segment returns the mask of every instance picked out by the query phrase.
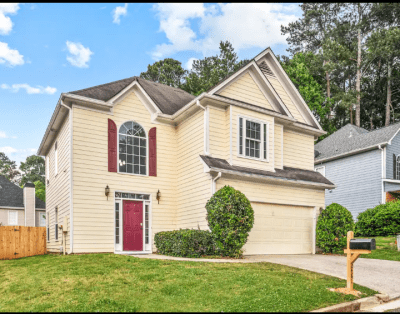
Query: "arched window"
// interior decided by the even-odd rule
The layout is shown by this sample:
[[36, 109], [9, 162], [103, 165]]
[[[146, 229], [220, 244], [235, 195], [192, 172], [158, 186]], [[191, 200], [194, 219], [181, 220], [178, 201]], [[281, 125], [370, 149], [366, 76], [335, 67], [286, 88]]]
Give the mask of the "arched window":
[[146, 134], [143, 128], [138, 124], [132, 121], [128, 121], [121, 126], [119, 130], [119, 160], [118, 162], [119, 172], [146, 175], [147, 155], [147, 141]]
[[400, 156], [399, 154], [396, 158], [396, 168], [395, 175], [396, 173], [396, 178], [393, 179], [398, 180], [400, 180]]

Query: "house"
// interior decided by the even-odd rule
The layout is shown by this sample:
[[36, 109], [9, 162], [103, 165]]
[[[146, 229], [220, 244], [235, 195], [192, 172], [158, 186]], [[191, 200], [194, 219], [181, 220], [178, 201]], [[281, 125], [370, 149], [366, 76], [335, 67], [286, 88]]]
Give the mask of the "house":
[[338, 188], [326, 192], [325, 201], [326, 206], [332, 203], [338, 203], [347, 208], [356, 220], [359, 213], [393, 199], [400, 191], [400, 134], [399, 136], [400, 122], [380, 129], [369, 131], [351, 124], [348, 124], [315, 145], [315, 169], [335, 184]]
[[35, 186], [31, 183], [26, 183], [23, 189], [11, 182], [4, 176], [0, 175], [0, 226], [29, 226], [44, 227], [46, 219], [46, 206], [44, 202], [35, 196]]
[[61, 94], [38, 151], [46, 160], [47, 194], [46, 204], [49, 250], [57, 251], [61, 245], [61, 239], [56, 230], [60, 223], [64, 224], [67, 253], [110, 252], [125, 254], [155, 252], [156, 248], [153, 243], [154, 233], [185, 228], [208, 229], [205, 204], [215, 191], [226, 185], [239, 189], [249, 198], [255, 211], [255, 223], [244, 249], [246, 254], [283, 253], [314, 253], [315, 219], [324, 203], [325, 189], [334, 188], [333, 184], [313, 168], [314, 140], [324, 132], [269, 48], [253, 58], [250, 62], [209, 90], [196, 97], [180, 89], [134, 77], [76, 91]]

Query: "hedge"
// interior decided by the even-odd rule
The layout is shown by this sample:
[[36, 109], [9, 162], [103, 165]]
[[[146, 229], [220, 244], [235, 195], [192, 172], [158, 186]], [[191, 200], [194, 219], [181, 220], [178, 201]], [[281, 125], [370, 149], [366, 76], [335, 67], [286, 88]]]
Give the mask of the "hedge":
[[181, 230], [167, 231], [156, 233], [154, 240], [158, 253], [171, 256], [190, 257], [200, 257], [204, 255], [215, 255], [215, 243], [210, 231], [191, 229], [179, 229]]

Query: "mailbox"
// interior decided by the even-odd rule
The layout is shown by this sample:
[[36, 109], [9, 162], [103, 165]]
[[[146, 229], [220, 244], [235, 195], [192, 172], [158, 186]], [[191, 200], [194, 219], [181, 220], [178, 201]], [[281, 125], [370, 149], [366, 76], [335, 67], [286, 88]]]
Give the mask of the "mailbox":
[[351, 239], [350, 242], [350, 250], [375, 250], [376, 248], [376, 244], [375, 239]]

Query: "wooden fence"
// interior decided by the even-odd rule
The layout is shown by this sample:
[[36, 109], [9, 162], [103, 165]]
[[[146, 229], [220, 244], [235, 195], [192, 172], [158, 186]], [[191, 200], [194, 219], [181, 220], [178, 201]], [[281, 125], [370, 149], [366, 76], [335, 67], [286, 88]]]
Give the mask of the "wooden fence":
[[0, 226], [0, 260], [5, 259], [13, 259], [30, 256], [46, 254], [46, 227], [36, 227], [14, 226]]

